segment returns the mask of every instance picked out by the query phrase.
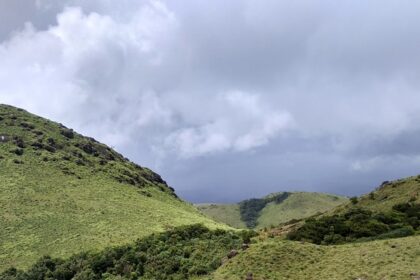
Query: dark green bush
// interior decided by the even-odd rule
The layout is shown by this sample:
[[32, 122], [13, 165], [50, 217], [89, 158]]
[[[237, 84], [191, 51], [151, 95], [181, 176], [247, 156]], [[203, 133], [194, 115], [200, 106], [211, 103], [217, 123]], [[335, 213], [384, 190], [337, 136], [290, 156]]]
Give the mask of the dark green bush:
[[23, 155], [24, 151], [24, 150], [20, 148], [17, 148], [11, 151], [11, 152], [19, 156]]
[[73, 130], [69, 129], [62, 129], [60, 132], [62, 135], [69, 139], [73, 139], [74, 138], [74, 134]]
[[353, 205], [357, 204], [358, 202], [358, 198], [356, 197], [351, 197], [350, 200]]

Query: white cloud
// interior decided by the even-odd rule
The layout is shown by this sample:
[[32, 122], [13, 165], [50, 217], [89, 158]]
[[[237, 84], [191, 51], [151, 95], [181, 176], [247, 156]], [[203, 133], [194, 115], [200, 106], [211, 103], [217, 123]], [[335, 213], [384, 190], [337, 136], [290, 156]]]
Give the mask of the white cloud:
[[135, 11], [132, 16], [124, 21], [118, 21], [109, 16], [92, 13], [87, 14], [79, 7], [67, 8], [57, 16], [58, 24], [43, 31], [37, 31], [29, 22], [22, 32], [17, 33], [12, 39], [0, 45], [0, 102], [18, 105], [32, 111], [66, 123], [89, 134], [92, 134], [113, 145], [122, 145], [136, 128], [160, 123], [165, 124], [169, 122], [170, 112], [166, 112], [161, 106], [154, 90], [154, 83], [147, 78], [161, 67], [167, 66], [161, 61], [165, 53], [165, 42], [176, 29], [176, 18], [159, 2], [153, 1], [146, 5], [133, 7]]
[[[1, 102], [19, 105], [32, 111], [66, 123], [87, 134], [93, 135], [113, 146], [122, 147], [140, 143], [149, 147], [159, 154], [175, 153], [183, 157], [193, 157], [220, 151], [244, 151], [265, 145], [290, 123], [291, 116], [263, 105], [258, 96], [238, 91], [217, 95], [208, 96], [203, 104], [201, 99], [188, 99], [195, 94], [186, 93], [187, 98], [183, 104], [170, 102], [172, 92], [165, 90], [165, 83], [177, 83], [175, 78], [181, 74], [177, 69], [188, 61], [188, 52], [174, 53], [180, 50], [178, 46], [179, 23], [176, 17], [161, 1], [150, 1], [145, 4], [131, 4], [127, 19], [112, 14], [86, 13], [79, 7], [67, 7], [57, 15], [57, 24], [39, 32], [29, 22], [23, 31], [15, 35], [11, 40], [0, 45], [0, 96]], [[189, 113], [189, 108], [209, 108], [203, 121], [197, 123], [196, 115]]]
[[224, 151], [245, 151], [253, 149], [266, 144], [273, 138], [283, 131], [291, 128], [293, 123], [292, 117], [289, 113], [276, 110], [262, 103], [258, 96], [240, 91], [230, 91], [218, 96], [215, 106], [224, 114], [213, 115], [211, 119], [195, 126], [183, 128], [170, 134], [165, 140], [165, 146], [186, 158], [214, 153]]

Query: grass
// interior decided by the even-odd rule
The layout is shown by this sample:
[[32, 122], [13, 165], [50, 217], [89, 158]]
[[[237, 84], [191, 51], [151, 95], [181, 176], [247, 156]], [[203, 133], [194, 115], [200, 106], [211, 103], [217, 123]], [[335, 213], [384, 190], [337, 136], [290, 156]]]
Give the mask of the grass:
[[394, 205], [408, 202], [408, 201], [420, 203], [420, 175], [419, 175], [388, 182], [387, 180], [370, 193], [361, 196], [357, 198], [357, 203], [355, 204], [350, 202], [326, 212], [325, 215], [330, 215], [336, 213], [343, 213], [354, 207], [364, 208], [376, 212], [386, 212], [391, 210]]
[[[308, 217], [318, 213], [330, 210], [348, 201], [348, 199], [344, 197], [321, 193], [299, 192], [291, 192], [285, 200], [280, 203], [270, 202], [259, 212], [256, 229], [260, 229], [266, 227], [275, 226], [293, 219], [300, 219]], [[236, 228], [246, 228], [246, 224], [241, 218], [239, 203], [237, 204], [200, 204], [196, 205], [199, 210], [216, 221], [222, 222]], [[262, 199], [269, 198], [278, 194], [271, 194]]]
[[365, 279], [374, 280], [386, 279], [411, 280], [410, 273], [415, 272], [420, 274], [420, 235], [403, 238], [333, 246], [324, 246], [283, 240], [279, 238], [268, 239], [252, 244], [250, 248], [220, 267], [211, 277], [201, 278], [219, 280], [225, 279], [234, 280], [244, 279], [248, 272], [252, 272], [255, 280], [266, 279], [332, 279], [342, 280]]
[[[260, 236], [256, 243], [252, 244], [250, 248], [216, 270], [211, 277], [201, 278], [218, 280], [227, 279], [244, 279], [248, 273], [253, 273], [253, 279], [370, 279], [393, 279], [404, 280], [415, 279], [409, 275], [413, 273], [420, 274], [420, 235], [400, 238], [326, 246], [288, 240], [284, 239], [284, 234], [288, 232], [290, 227], [296, 231], [300, 224], [283, 226], [279, 229], [274, 229], [267, 232], [260, 232]], [[393, 205], [409, 202], [414, 203], [419, 203], [420, 177], [416, 176], [391, 182], [386, 182], [370, 194], [357, 198], [356, 203], [348, 202], [330, 210], [318, 217], [324, 217], [332, 214], [345, 213], [356, 208], [367, 209], [375, 213], [391, 211]], [[270, 211], [270, 204], [262, 210], [260, 219], [264, 219]], [[287, 200], [277, 206], [284, 208], [287, 204]], [[297, 209], [291, 204], [290, 209]], [[273, 213], [270, 220], [275, 219]]]
[[279, 224], [284, 223], [293, 219], [302, 219], [313, 215], [317, 213], [321, 213], [333, 208], [348, 201], [348, 199], [344, 197], [321, 193], [295, 192], [290, 194], [289, 197], [281, 203], [277, 204], [274, 202], [269, 203], [261, 212], [258, 221], [257, 229]]
[[[211, 228], [228, 228], [215, 222], [198, 212], [193, 206], [178, 199], [171, 188], [156, 174], [149, 169], [136, 165], [102, 144], [73, 132], [55, 123], [10, 106], [0, 105], [0, 136], [7, 136], [7, 140], [0, 143], [0, 271], [12, 265], [21, 268], [26, 268], [42, 255], [48, 254], [54, 257], [66, 257], [81, 251], [99, 250], [107, 246], [124, 244], [154, 232], [160, 232], [176, 226], [201, 223]], [[63, 131], [71, 134], [63, 135]]]
[[246, 228], [245, 222], [241, 220], [240, 210], [238, 204], [213, 204], [207, 203], [209, 204], [196, 204], [196, 207], [202, 212], [214, 220], [222, 222], [230, 226], [237, 228]]
[[415, 176], [390, 182], [384, 183], [382, 185], [372, 192], [359, 198], [357, 206], [367, 208], [373, 211], [386, 211], [392, 208], [393, 205], [406, 202], [410, 200], [420, 202], [420, 174], [419, 176]]
[[0, 279], [7, 280], [57, 279], [61, 280], [90, 279], [119, 279], [182, 280], [208, 274], [216, 270], [220, 265], [222, 259], [233, 249], [239, 250], [243, 242], [244, 232], [234, 231], [210, 230], [201, 224], [178, 227], [160, 234], [154, 234], [130, 244], [106, 249], [96, 253], [82, 253], [63, 260], [49, 257], [44, 257], [39, 260], [31, 267], [25, 271], [13, 269], [0, 273]]

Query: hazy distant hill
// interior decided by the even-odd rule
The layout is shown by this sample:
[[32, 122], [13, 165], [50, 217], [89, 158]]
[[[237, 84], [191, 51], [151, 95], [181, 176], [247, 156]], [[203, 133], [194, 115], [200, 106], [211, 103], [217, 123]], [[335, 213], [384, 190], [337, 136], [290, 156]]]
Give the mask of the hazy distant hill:
[[300, 219], [308, 217], [318, 213], [324, 212], [348, 201], [348, 198], [322, 193], [300, 192], [281, 192], [279, 193], [274, 193], [259, 199], [250, 199], [242, 201], [236, 204], [197, 204], [198, 209], [213, 219], [237, 228], [262, 228], [277, 225], [293, 219]]
[[61, 125], [10, 106], [0, 104], [0, 270], [11, 265], [24, 268], [42, 255], [49, 254], [66, 258], [76, 252], [102, 248], [113, 245], [126, 243], [151, 233], [186, 224], [201, 223], [211, 227], [224, 227], [204, 216], [191, 205], [184, 202], [177, 198], [174, 192], [159, 175], [144, 167], [138, 166], [108, 147], [91, 138], [85, 137]]

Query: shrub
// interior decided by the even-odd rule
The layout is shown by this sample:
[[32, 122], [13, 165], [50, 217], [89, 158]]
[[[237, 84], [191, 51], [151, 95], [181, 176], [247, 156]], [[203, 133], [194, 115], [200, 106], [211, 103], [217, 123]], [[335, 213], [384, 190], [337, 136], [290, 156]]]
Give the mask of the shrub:
[[25, 144], [22, 138], [18, 137], [15, 137], [14, 141], [16, 145], [20, 148], [25, 148]]
[[74, 134], [73, 130], [69, 129], [64, 129], [60, 130], [60, 133], [64, 136], [69, 139], [73, 139], [74, 138]]
[[11, 152], [19, 156], [23, 155], [24, 151], [24, 150], [20, 148], [17, 148], [11, 151]]
[[358, 198], [356, 197], [351, 197], [350, 200], [353, 205], [357, 204], [358, 202]]

